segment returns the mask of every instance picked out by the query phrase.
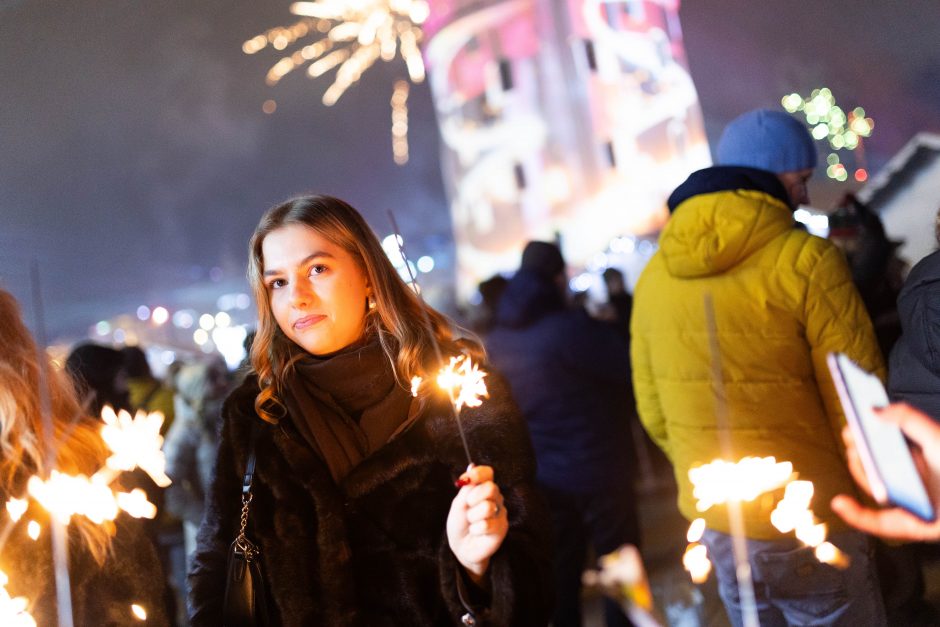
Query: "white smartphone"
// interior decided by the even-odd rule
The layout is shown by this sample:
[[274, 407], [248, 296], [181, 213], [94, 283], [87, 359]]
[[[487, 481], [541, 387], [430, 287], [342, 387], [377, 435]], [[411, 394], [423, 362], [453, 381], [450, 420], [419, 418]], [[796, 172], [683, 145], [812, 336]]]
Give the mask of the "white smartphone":
[[878, 418], [872, 410], [876, 407], [884, 407], [890, 403], [883, 385], [878, 377], [865, 371], [842, 353], [830, 353], [827, 358], [828, 364], [846, 416], [872, 495], [879, 504], [899, 506], [925, 520], [932, 521], [935, 517], [935, 512], [914, 462], [908, 445], [900, 429], [895, 425]]

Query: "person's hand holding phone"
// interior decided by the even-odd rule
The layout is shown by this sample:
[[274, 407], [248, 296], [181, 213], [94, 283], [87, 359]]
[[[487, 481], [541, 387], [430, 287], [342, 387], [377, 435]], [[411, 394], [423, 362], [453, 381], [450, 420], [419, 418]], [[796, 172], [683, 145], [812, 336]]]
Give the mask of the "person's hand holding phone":
[[[870, 534], [889, 539], [913, 541], [940, 541], [940, 517], [933, 521], [929, 522], [899, 507], [892, 507], [876, 510], [862, 506], [854, 498], [844, 495], [833, 497], [831, 508], [850, 525]], [[897, 403], [876, 411], [879, 418], [898, 426], [907, 438], [915, 444], [911, 452], [930, 499], [936, 509], [940, 504], [940, 426], [925, 414], [903, 403]], [[847, 449], [849, 468], [857, 483], [866, 490], [870, 492], [865, 474], [850, 430], [845, 428], [843, 434]]]

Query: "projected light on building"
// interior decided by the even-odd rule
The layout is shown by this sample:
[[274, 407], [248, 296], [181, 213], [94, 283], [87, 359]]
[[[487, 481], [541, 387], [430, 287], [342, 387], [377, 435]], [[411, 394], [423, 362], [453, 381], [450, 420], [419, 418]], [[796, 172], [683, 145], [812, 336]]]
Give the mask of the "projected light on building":
[[691, 172], [711, 163], [697, 97], [686, 63], [678, 17], [679, 0], [601, 2], [597, 0], [431, 0], [431, 14], [425, 25], [424, 51], [442, 139], [442, 168], [451, 206], [457, 248], [459, 297], [466, 299], [480, 280], [515, 267], [525, 240], [560, 238], [566, 257], [574, 266], [585, 266], [617, 236], [655, 231], [666, 218], [665, 197]]

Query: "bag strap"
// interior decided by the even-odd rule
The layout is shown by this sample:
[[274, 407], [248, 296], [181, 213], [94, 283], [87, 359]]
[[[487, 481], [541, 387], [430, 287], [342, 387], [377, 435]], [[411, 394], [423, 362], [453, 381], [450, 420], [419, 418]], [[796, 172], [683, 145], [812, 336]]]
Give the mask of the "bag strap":
[[254, 447], [254, 440], [251, 441], [242, 488], [242, 507], [239, 533], [235, 541], [236, 546], [244, 555], [247, 562], [250, 562], [261, 552], [246, 536], [249, 508], [253, 495], [251, 492], [252, 481], [256, 463], [256, 457]]

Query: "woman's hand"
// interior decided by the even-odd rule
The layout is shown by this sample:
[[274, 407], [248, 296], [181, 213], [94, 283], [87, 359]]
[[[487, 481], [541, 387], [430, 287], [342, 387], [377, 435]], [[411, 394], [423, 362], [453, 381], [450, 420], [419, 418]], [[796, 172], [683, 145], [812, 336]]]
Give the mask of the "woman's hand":
[[[848, 495], [838, 495], [831, 500], [831, 508], [850, 525], [870, 534], [889, 539], [916, 541], [940, 541], [940, 517], [929, 523], [899, 507], [876, 510], [864, 507]], [[912, 451], [915, 463], [921, 475], [929, 497], [936, 510], [940, 501], [940, 427], [931, 418], [906, 404], [899, 403], [877, 411], [880, 418], [897, 425], [916, 446]], [[842, 433], [846, 446], [850, 471], [858, 484], [870, 494], [868, 482], [850, 432], [846, 426]]]
[[448, 515], [446, 527], [449, 545], [454, 555], [467, 572], [471, 580], [479, 586], [483, 585], [491, 556], [499, 549], [508, 531], [508, 518], [500, 488], [493, 482], [493, 471], [491, 467], [471, 465], [461, 478], [466, 484], [462, 486], [453, 501]]

